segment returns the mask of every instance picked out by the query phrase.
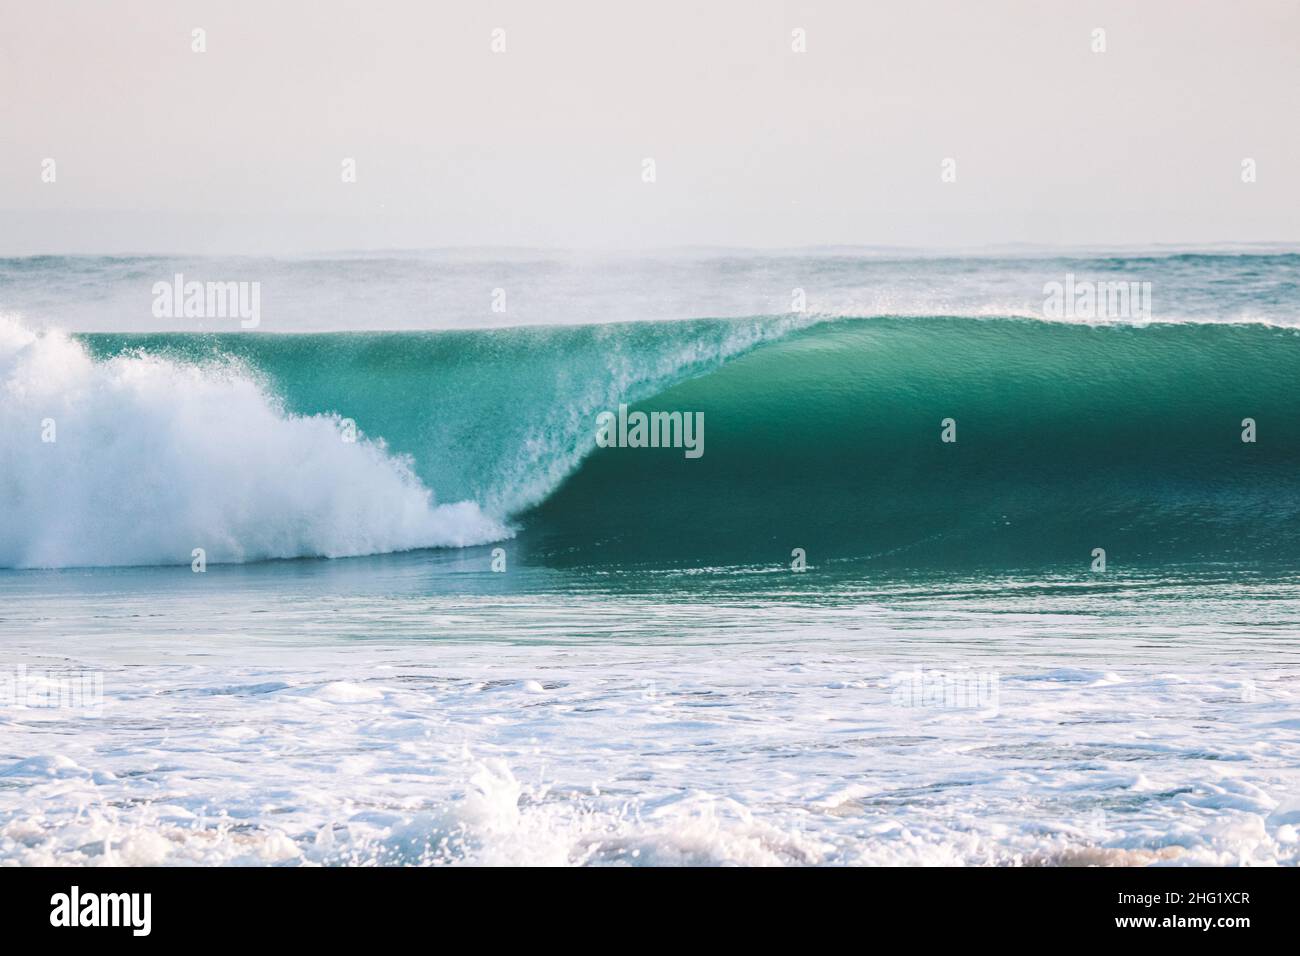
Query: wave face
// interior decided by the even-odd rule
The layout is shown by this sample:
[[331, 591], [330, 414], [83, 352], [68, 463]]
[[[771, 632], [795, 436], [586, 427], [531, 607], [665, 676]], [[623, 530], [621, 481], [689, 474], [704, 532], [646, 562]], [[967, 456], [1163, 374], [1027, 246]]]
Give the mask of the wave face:
[[98, 362], [83, 344], [56, 333], [38, 335], [11, 323], [0, 323], [0, 489], [5, 515], [0, 528], [0, 567], [49, 567], [191, 563], [194, 548], [203, 548], [208, 562], [233, 562], [312, 555], [345, 556], [423, 547], [470, 544], [503, 538], [509, 533], [470, 502], [439, 506], [403, 460], [390, 454], [380, 441], [343, 442], [336, 416], [288, 414], [255, 375], [234, 362], [187, 363], [150, 353], [126, 353]]
[[[1093, 548], [1105, 548], [1110, 566], [1216, 561], [1295, 561], [1300, 555], [1300, 404], [1300, 337], [1295, 330], [1258, 325], [1079, 325], [1015, 319], [879, 318], [828, 323], [665, 391], [642, 409], [703, 411], [707, 452], [692, 462], [678, 450], [603, 448], [533, 516], [530, 525], [554, 561], [634, 561], [682, 567], [737, 563], [789, 564], [792, 548], [805, 548], [810, 565], [850, 561], [893, 566], [1019, 569], [1056, 565], [1088, 569]], [[941, 443], [941, 420], [956, 419], [956, 443]], [[1241, 441], [1245, 417], [1257, 421], [1257, 442]]]
[[[803, 324], [787, 317], [763, 320], [432, 333], [342, 333], [299, 335], [89, 334], [35, 333], [11, 321], [0, 327], [0, 391], [4, 436], [0, 451], [0, 489], [13, 519], [0, 528], [0, 567], [39, 567], [190, 563], [192, 548], [203, 547], [210, 562], [239, 562], [305, 556], [346, 556], [493, 542], [512, 535], [508, 521], [550, 493], [591, 449], [593, 416], [611, 403], [646, 395]], [[57, 428], [55, 443], [41, 442], [41, 424], [49, 418]], [[343, 442], [344, 418], [356, 424], [358, 442]]]
[[[209, 561], [349, 555], [491, 542], [517, 531], [529, 560], [548, 565], [700, 567], [736, 564], [782, 566], [802, 547], [812, 565], [994, 568], [1087, 567], [1097, 547], [1115, 564], [1294, 560], [1299, 554], [1300, 416], [1292, 397], [1300, 374], [1300, 331], [1257, 324], [1084, 325], [1020, 319], [909, 316], [826, 320], [784, 317], [433, 332], [266, 335], [125, 334], [37, 335], [10, 323], [0, 339], [3, 433], [0, 472], [9, 518], [0, 530], [0, 566], [188, 563], [192, 547], [206, 547]], [[689, 461], [680, 449], [595, 449], [595, 416], [622, 402], [647, 411], [704, 412], [705, 455]], [[40, 421], [56, 419], [58, 443], [39, 442]], [[356, 421], [358, 442], [340, 441], [341, 417]], [[957, 442], [940, 442], [941, 419], [956, 419]], [[1256, 419], [1258, 442], [1242, 443], [1242, 419]]]

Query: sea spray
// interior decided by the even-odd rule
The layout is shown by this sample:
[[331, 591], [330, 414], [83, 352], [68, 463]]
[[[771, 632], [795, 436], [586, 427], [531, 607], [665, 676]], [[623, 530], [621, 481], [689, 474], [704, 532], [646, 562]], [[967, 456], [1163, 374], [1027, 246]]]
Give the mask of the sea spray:
[[0, 567], [27, 567], [190, 563], [194, 548], [203, 548], [210, 563], [310, 556], [334, 557], [440, 546], [462, 546], [498, 540], [511, 533], [469, 500], [440, 505], [404, 459], [393, 455], [380, 440], [343, 441], [337, 416], [288, 414], [251, 372], [235, 362], [193, 363], [136, 351], [97, 362], [81, 343], [58, 333], [35, 334], [11, 321], [0, 323], [0, 486], [6, 518], [0, 525]]

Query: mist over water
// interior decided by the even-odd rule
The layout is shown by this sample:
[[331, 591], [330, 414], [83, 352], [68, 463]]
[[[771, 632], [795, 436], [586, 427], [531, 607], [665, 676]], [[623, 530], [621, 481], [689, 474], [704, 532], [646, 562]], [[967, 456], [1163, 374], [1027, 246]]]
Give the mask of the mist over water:
[[27, 325], [74, 331], [235, 331], [233, 320], [153, 316], [153, 285], [174, 280], [261, 282], [261, 332], [462, 329], [531, 325], [561, 325], [787, 314], [794, 310], [795, 290], [803, 290], [805, 313], [850, 316], [903, 315], [1044, 315], [1044, 285], [1074, 274], [1081, 280], [1152, 282], [1155, 320], [1300, 322], [1300, 254], [1293, 246], [1244, 245], [1201, 251], [1075, 252], [1027, 249], [975, 255], [926, 254], [886, 248], [772, 251], [688, 249], [636, 255], [532, 250], [445, 250], [304, 257], [65, 256], [0, 258], [0, 310], [20, 314]]

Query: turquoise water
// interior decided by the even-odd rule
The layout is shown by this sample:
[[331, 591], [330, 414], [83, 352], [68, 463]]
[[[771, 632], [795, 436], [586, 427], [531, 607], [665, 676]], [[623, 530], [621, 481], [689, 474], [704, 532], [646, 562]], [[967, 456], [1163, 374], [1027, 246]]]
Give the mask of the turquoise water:
[[[3, 261], [0, 270], [0, 861], [30, 864], [943, 864], [1294, 865], [1300, 857], [1300, 542], [1297, 538], [1300, 343], [1295, 253], [963, 260], [731, 254], [580, 269], [544, 260], [479, 262], [444, 256], [334, 261], [116, 259]], [[151, 282], [181, 272], [264, 282], [261, 330], [156, 328], [147, 304]], [[1051, 321], [1038, 314], [1043, 280], [1068, 271], [1154, 282], [1153, 321]], [[703, 449], [597, 447], [597, 417], [619, 408], [703, 415]], [[506, 281], [515, 312], [478, 323], [468, 305]], [[794, 315], [780, 301], [802, 283], [813, 306]], [[433, 299], [448, 306], [444, 323], [419, 312]]]
[[[821, 566], [1018, 569], [1088, 565], [1095, 547], [1123, 566], [1294, 560], [1300, 553], [1300, 501], [1293, 477], [1300, 460], [1300, 416], [1294, 410], [1294, 383], [1300, 380], [1300, 331], [1257, 324], [1084, 325], [1011, 318], [922, 317], [827, 320], [808, 327], [777, 318], [457, 332], [272, 336], [90, 335], [84, 339], [98, 359], [139, 352], [195, 363], [236, 360], [252, 370], [293, 415], [342, 414], [413, 462], [416, 475], [443, 500], [472, 499], [517, 528], [531, 560], [546, 564], [681, 567], [781, 562], [800, 546]], [[696, 460], [673, 448], [595, 448], [595, 415], [621, 401], [643, 410], [703, 412], [707, 450]], [[1256, 442], [1242, 442], [1245, 418], [1256, 422]], [[955, 420], [955, 442], [940, 440], [946, 418]]]

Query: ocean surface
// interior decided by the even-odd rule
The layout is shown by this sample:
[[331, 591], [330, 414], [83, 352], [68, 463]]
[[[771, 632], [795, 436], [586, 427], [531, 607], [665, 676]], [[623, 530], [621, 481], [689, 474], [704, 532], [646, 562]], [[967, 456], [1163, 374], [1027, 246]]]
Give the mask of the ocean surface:
[[[927, 257], [878, 249], [764, 253], [696, 250], [650, 257], [452, 251], [313, 259], [39, 258], [0, 260], [0, 864], [1296, 864], [1300, 847], [1300, 253], [1283, 247]], [[158, 317], [152, 288], [175, 277], [260, 285], [257, 328], [228, 317]], [[619, 409], [703, 414], [703, 449], [597, 447], [597, 416]], [[1133, 315], [1054, 315], [1043, 287], [1067, 281], [1150, 283], [1149, 310]]]

